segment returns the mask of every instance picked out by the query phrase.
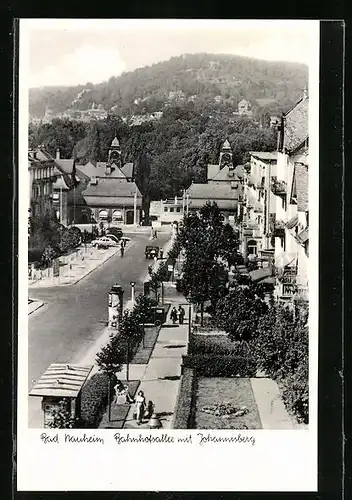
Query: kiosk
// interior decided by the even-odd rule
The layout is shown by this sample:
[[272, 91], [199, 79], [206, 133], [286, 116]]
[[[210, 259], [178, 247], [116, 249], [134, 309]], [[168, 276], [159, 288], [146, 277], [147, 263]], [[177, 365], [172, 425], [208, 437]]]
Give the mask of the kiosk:
[[109, 327], [117, 328], [121, 319], [122, 315], [123, 305], [123, 296], [124, 292], [122, 289], [121, 285], [116, 284], [112, 286], [108, 296], [108, 323]]
[[89, 375], [94, 365], [87, 366], [72, 364], [51, 364], [44, 373], [40, 379], [29, 392], [30, 396], [42, 397], [42, 408], [43, 412], [44, 428], [48, 428], [53, 419], [52, 411], [60, 408], [60, 403], [63, 399], [67, 399], [68, 403], [67, 411], [70, 411], [73, 418], [80, 418], [80, 400], [81, 390]]

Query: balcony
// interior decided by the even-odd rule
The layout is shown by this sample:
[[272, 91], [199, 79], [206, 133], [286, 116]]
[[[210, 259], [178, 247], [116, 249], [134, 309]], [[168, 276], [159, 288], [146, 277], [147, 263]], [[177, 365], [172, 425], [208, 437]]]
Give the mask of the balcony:
[[309, 299], [308, 286], [299, 284], [298, 285], [297, 283], [296, 288], [295, 300], [300, 301], [309, 301]]
[[287, 185], [285, 181], [280, 181], [273, 177], [271, 185], [271, 189], [274, 195], [281, 196], [286, 196], [287, 192]]

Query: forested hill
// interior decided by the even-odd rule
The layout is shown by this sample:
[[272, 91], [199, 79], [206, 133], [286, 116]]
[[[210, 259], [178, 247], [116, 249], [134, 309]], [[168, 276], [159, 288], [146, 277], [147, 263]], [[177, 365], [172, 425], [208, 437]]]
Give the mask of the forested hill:
[[174, 96], [170, 96], [170, 92], [183, 91], [182, 99], [188, 102], [190, 97], [193, 109], [198, 111], [214, 107], [214, 97], [221, 96], [222, 100], [221, 105], [235, 109], [239, 101], [244, 98], [250, 102], [255, 113], [265, 106], [271, 113], [277, 113], [293, 105], [300, 98], [303, 88], [308, 84], [308, 68], [303, 64], [283, 62], [271, 62], [231, 55], [207, 54], [187, 54], [162, 62], [125, 73], [117, 77], [112, 76], [109, 81], [94, 85], [90, 83], [72, 87], [49, 87], [29, 90], [29, 112], [32, 117], [44, 117], [46, 108], [50, 108], [54, 115], [64, 112], [68, 109], [84, 110], [91, 107], [93, 103], [102, 105], [107, 112], [112, 109], [120, 116], [129, 116], [135, 113], [161, 111]]

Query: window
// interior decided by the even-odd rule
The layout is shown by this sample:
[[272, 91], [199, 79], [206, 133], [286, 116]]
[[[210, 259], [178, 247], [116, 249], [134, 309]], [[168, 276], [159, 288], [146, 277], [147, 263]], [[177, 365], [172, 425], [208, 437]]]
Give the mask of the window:
[[108, 216], [108, 212], [105, 210], [101, 210], [99, 213], [99, 219], [102, 220], [107, 220]]
[[122, 216], [122, 212], [119, 210], [114, 210], [112, 214], [112, 220], [117, 221], [122, 221], [123, 217]]
[[174, 208], [172, 207], [170, 207], [170, 212], [174, 212]]
[[54, 192], [53, 195], [53, 200], [58, 201], [59, 199], [59, 194], [58, 192]]
[[181, 207], [177, 207], [176, 209], [176, 213], [177, 211], [178, 213], [181, 211]]
[[164, 212], [168, 212], [168, 208], [166, 207], [164, 207]]

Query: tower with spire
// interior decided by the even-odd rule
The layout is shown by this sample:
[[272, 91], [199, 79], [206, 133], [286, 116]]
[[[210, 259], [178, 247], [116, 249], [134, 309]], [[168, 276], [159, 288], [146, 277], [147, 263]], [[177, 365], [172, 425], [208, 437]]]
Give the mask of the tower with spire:
[[226, 139], [221, 148], [219, 162], [220, 169], [227, 165], [229, 169], [233, 169], [234, 168], [233, 163], [233, 158], [231, 146], [228, 140], [229, 139]]
[[122, 167], [122, 156], [121, 149], [119, 141], [115, 135], [108, 152], [108, 163], [110, 166], [114, 164], [120, 168]]

